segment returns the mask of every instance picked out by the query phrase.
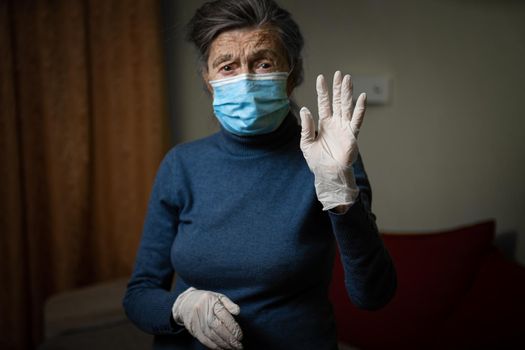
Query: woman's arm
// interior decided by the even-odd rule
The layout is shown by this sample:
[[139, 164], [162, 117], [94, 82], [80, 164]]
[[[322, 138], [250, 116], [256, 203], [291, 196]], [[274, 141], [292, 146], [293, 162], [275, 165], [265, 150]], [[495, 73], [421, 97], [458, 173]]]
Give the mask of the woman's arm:
[[177, 231], [178, 215], [178, 209], [174, 202], [173, 150], [163, 160], [158, 171], [150, 198], [146, 218], [133, 272], [128, 284], [123, 301], [123, 306], [128, 317], [139, 328], [149, 333], [156, 334], [177, 333], [185, 328], [177, 325], [172, 318], [172, 307], [178, 295], [170, 291], [174, 273], [170, 258], [170, 251]]
[[392, 260], [379, 235], [374, 215], [371, 211], [371, 189], [360, 155], [353, 166], [356, 182], [359, 188], [359, 196], [356, 202], [351, 205], [346, 212], [340, 214], [333, 211], [329, 211], [334, 233], [337, 241], [344, 270], [346, 289], [353, 303], [360, 308], [370, 310], [378, 309], [386, 305], [395, 294], [397, 283], [396, 272]]
[[316, 86], [318, 98], [319, 122], [318, 133], [315, 133], [314, 121], [310, 111], [304, 107], [300, 110], [302, 130], [300, 146], [309, 167], [314, 174], [316, 193], [319, 200], [323, 205], [323, 210], [328, 210], [336, 239], [338, 243], [345, 272], [345, 281], [347, 290], [352, 300], [358, 307], [366, 309], [376, 309], [385, 305], [393, 297], [396, 287], [396, 273], [391, 259], [379, 235], [374, 216], [371, 212], [371, 189], [358, 150], [357, 139], [366, 109], [366, 94], [362, 93], [357, 100], [354, 109], [353, 98], [353, 87], [350, 75], [343, 75], [338, 71], [334, 74], [332, 104], [330, 102], [327, 85], [323, 75], [318, 76]]

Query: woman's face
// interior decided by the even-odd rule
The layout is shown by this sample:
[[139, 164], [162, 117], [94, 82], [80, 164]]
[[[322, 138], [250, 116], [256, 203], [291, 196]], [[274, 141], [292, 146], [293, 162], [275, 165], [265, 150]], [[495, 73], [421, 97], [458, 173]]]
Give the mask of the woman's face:
[[[288, 72], [290, 68], [288, 64], [286, 53], [276, 32], [272, 27], [262, 27], [260, 28], [251, 28], [237, 29], [224, 32], [217, 36], [211, 45], [207, 65], [207, 71], [203, 74], [209, 90], [213, 93], [212, 87], [207, 83], [211, 80], [220, 79], [246, 73], [253, 73]], [[288, 81], [288, 94], [291, 93], [292, 86], [290, 81]]]

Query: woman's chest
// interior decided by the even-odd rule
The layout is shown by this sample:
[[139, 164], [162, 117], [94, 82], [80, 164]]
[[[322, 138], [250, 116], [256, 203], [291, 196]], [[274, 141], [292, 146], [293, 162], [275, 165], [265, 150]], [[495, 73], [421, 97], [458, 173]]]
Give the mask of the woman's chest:
[[334, 243], [329, 220], [317, 201], [313, 184], [313, 177], [303, 163], [291, 161], [283, 169], [278, 162], [272, 166], [254, 165], [255, 169], [228, 168], [215, 171], [211, 166], [208, 178], [194, 179], [192, 195], [187, 207], [182, 211], [171, 253], [173, 265], [178, 274], [189, 284], [210, 288], [238, 288], [250, 285], [254, 288], [278, 288], [305, 283], [305, 276], [310, 276], [320, 268], [324, 268], [331, 255]]

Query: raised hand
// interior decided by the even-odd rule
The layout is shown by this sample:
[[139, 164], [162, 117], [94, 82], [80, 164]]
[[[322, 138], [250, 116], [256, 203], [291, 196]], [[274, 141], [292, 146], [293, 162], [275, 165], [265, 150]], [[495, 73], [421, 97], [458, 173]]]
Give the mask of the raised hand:
[[302, 130], [300, 147], [309, 167], [315, 175], [315, 186], [317, 195], [325, 210], [343, 206], [348, 206], [354, 203], [359, 193], [353, 173], [352, 166], [358, 155], [357, 137], [363, 120], [366, 108], [366, 94], [361, 94], [353, 108], [352, 92], [353, 88], [350, 75], [343, 76], [339, 70], [334, 74], [333, 85], [333, 99], [331, 108], [327, 85], [323, 75], [318, 76], [316, 85], [318, 98], [319, 122], [319, 129], [316, 136], [314, 123], [311, 113], [305, 106], [300, 110]]

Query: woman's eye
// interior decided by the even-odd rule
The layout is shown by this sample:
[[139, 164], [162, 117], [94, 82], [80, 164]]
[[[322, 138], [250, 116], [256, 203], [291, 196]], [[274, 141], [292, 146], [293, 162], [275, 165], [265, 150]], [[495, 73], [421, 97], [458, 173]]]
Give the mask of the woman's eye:
[[222, 71], [223, 70], [227, 72], [232, 70], [233, 69], [231, 65], [226, 65], [222, 67]]
[[263, 69], [267, 69], [271, 68], [271, 64], [269, 63], [262, 63], [258, 66]]

